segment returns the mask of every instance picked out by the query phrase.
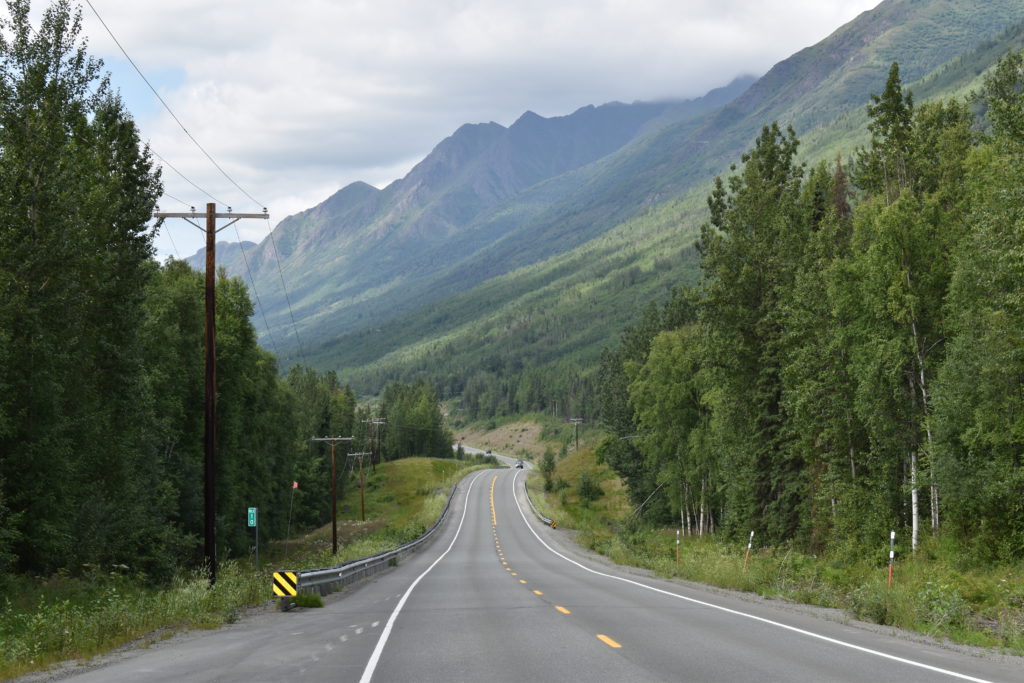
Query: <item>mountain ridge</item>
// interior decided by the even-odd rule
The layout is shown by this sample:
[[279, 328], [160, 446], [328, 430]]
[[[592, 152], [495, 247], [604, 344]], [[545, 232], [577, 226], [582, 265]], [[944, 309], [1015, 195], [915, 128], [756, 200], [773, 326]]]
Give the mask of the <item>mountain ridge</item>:
[[[294, 310], [299, 321], [316, 321], [354, 307], [355, 315], [344, 318], [348, 321], [372, 318], [381, 298], [390, 296], [413, 278], [432, 278], [439, 257], [457, 261], [501, 238], [517, 220], [504, 206], [528, 190], [558, 177], [568, 176], [646, 132], [645, 125], [657, 119], [670, 121], [704, 112], [735, 96], [754, 79], [746, 76], [695, 100], [647, 103], [587, 105], [566, 116], [546, 118], [526, 112], [507, 128], [495, 123], [464, 124], [442, 141], [404, 177], [380, 190], [360, 183], [349, 184], [317, 206], [284, 219], [269, 238], [247, 256], [262, 302], [279, 328], [286, 327], [283, 294], [276, 280], [274, 242], [289, 280]], [[551, 200], [532, 198], [512, 209], [517, 212], [542, 210]], [[222, 262], [231, 274], [246, 275], [240, 257]], [[408, 309], [399, 301], [391, 303], [392, 310]], [[421, 282], [418, 289], [430, 291], [429, 283]], [[306, 276], [314, 271], [327, 276], [318, 278]], [[542, 188], [531, 197], [540, 197], [546, 191]], [[344, 273], [344, 278], [332, 277], [331, 273]]]

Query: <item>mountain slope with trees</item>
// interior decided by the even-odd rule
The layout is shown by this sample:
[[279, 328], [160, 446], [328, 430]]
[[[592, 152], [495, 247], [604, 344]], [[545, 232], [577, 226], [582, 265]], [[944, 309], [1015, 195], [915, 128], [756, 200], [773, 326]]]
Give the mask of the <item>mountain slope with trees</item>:
[[[546, 119], [528, 111], [507, 129], [496, 123], [464, 125], [443, 141], [405, 176], [380, 191], [364, 183], [353, 183], [310, 210], [286, 218], [261, 245], [245, 254], [279, 347], [295, 352], [296, 341], [278, 271], [278, 262], [288, 274], [290, 303], [303, 338], [312, 345], [366, 327], [465, 290], [519, 263], [484, 264], [477, 253], [501, 242], [522, 223], [536, 219], [589, 176], [583, 169], [648, 132], [650, 127], [696, 116], [733, 98], [752, 81], [748, 77], [693, 101], [586, 106], [567, 116]], [[516, 244], [530, 252], [522, 262], [531, 263], [550, 256], [549, 239], [534, 245], [519, 239]], [[221, 262], [234, 274], [249, 276], [245, 261], [238, 254]], [[570, 246], [586, 241], [587, 231], [569, 238]], [[189, 261], [198, 264], [202, 251]]]

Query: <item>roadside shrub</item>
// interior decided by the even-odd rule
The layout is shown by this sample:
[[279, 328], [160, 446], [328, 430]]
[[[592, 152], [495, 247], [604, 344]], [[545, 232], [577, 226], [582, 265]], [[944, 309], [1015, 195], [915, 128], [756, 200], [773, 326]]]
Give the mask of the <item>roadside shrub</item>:
[[852, 591], [849, 596], [850, 601], [849, 608], [852, 614], [859, 619], [880, 624], [892, 624], [891, 609], [891, 596], [886, 586], [881, 585], [877, 582], [870, 582], [861, 585]]
[[586, 505], [600, 498], [604, 494], [594, 474], [589, 470], [583, 470], [580, 475], [579, 483], [577, 488], [577, 492], [581, 502]]
[[292, 599], [296, 606], [307, 608], [321, 608], [325, 605], [322, 596], [317, 593], [301, 593]]
[[958, 627], [963, 625], [969, 613], [968, 605], [956, 588], [948, 584], [928, 581], [922, 590], [918, 591], [915, 597], [916, 615], [920, 621], [928, 622], [938, 628], [946, 626], [954, 626]]

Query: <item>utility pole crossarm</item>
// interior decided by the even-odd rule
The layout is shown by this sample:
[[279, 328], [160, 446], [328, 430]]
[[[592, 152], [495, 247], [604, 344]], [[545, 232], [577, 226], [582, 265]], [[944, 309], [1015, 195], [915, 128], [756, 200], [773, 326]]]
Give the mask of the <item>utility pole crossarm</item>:
[[[215, 234], [233, 225], [240, 219], [260, 219], [269, 220], [269, 214], [265, 211], [262, 213], [235, 213], [231, 212], [223, 213], [219, 213], [211, 211], [204, 213], [199, 213], [194, 212], [155, 212], [151, 215], [161, 221], [167, 218], [182, 218], [196, 227], [202, 230], [210, 230]], [[217, 219], [232, 219], [228, 223], [217, 228], [211, 227], [211, 222]], [[196, 219], [202, 217], [207, 219], [207, 227], [205, 228], [193, 222], [192, 219]]]
[[[269, 219], [269, 213], [215, 213], [211, 214], [215, 218], [256, 219]], [[178, 213], [160, 212], [155, 212], [151, 215], [155, 218], [205, 218], [208, 214], [204, 212], [182, 212]]]

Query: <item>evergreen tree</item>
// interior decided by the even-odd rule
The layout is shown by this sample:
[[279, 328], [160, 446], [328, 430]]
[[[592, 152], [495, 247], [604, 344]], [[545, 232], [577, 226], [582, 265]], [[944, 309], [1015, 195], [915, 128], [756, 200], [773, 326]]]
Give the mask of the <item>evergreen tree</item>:
[[161, 540], [151, 535], [159, 490], [142, 460], [147, 400], [139, 334], [144, 286], [150, 274], [152, 247], [146, 224], [160, 190], [159, 178], [128, 114], [101, 74], [101, 62], [88, 56], [80, 39], [81, 17], [65, 0], [59, 0], [44, 11], [38, 30], [30, 26], [28, 0], [7, 0], [8, 18], [0, 20], [0, 298], [0, 346], [4, 355], [0, 380], [7, 396], [0, 421], [0, 451], [7, 504], [19, 524], [17, 552], [23, 568], [44, 571], [85, 562], [108, 562], [142, 553]]
[[910, 185], [911, 181], [908, 166], [909, 149], [912, 130], [913, 100], [911, 92], [904, 96], [898, 63], [892, 62], [885, 87], [881, 95], [871, 95], [871, 103], [867, 108], [870, 121], [868, 128], [871, 134], [871, 145], [869, 149], [858, 151], [858, 164], [854, 179], [857, 185], [871, 194], [884, 195], [887, 201], [893, 201], [902, 189]]
[[783, 403], [788, 417], [786, 427], [791, 447], [807, 465], [809, 543], [817, 552], [831, 541], [857, 540], [878, 531], [865, 523], [862, 495], [865, 483], [862, 454], [866, 447], [865, 435], [853, 408], [855, 385], [850, 372], [850, 321], [848, 316], [851, 275], [844, 265], [849, 256], [852, 227], [845, 170], [838, 160], [832, 172], [822, 163], [809, 175], [801, 200], [805, 220], [811, 231], [803, 257], [798, 263], [792, 287], [784, 295], [783, 340], [786, 356], [783, 372]]
[[1024, 156], [1024, 76], [1021, 53], [1004, 56], [986, 79], [983, 92], [993, 135], [968, 156], [965, 184], [968, 209], [967, 223], [973, 228], [957, 249], [947, 305], [950, 341], [935, 393], [935, 418], [939, 476], [944, 494], [944, 516], [975, 558], [985, 561], [1007, 561], [1024, 556], [1024, 465], [1024, 403], [1021, 391], [1024, 363], [1020, 342], [1024, 335], [1020, 288], [1024, 272], [1024, 190]]
[[752, 528], [771, 541], [792, 537], [800, 523], [801, 507], [806, 487], [803, 464], [787, 449], [781, 398], [782, 336], [780, 298], [792, 282], [794, 260], [799, 258], [803, 227], [796, 212], [803, 170], [794, 160], [799, 142], [791, 128], [784, 133], [777, 124], [765, 126], [752, 151], [743, 156], [744, 169], [723, 183], [719, 178], [708, 201], [711, 222], [703, 227], [700, 242], [706, 294], [703, 317], [709, 331], [711, 382], [721, 388], [723, 399], [715, 418], [727, 440], [723, 445], [726, 460], [723, 466], [732, 473], [728, 484], [726, 505], [733, 515], [724, 522], [736, 533]]

